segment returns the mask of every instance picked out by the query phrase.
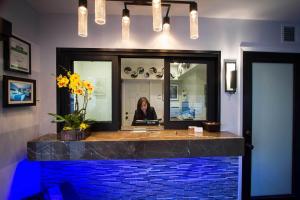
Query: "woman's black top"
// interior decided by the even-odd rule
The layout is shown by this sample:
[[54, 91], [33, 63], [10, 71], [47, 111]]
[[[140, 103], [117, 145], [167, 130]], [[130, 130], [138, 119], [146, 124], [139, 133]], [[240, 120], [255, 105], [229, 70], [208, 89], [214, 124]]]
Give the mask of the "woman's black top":
[[132, 124], [133, 125], [135, 125], [135, 121], [138, 120], [156, 120], [157, 118], [157, 116], [154, 108], [152, 107], [150, 107], [147, 109], [146, 116], [142, 110], [138, 109], [135, 112], [134, 118]]

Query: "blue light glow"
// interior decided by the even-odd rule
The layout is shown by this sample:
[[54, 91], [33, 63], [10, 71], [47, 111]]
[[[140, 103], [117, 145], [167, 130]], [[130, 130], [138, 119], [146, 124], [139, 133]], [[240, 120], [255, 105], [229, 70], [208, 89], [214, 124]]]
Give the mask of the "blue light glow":
[[[238, 191], [238, 157], [203, 157], [201, 158], [159, 159], [127, 160], [109, 160], [87, 161], [61, 161], [41, 162], [41, 183], [44, 190], [60, 186], [67, 183], [73, 189], [73, 194], [77, 195], [82, 199], [180, 199], [186, 198], [193, 199], [237, 199]], [[66, 194], [66, 191], [61, 187], [62, 194]]]
[[19, 200], [24, 198], [25, 197], [31, 196], [36, 194], [40, 192], [41, 188], [40, 187], [40, 179], [41, 175], [40, 170], [40, 162], [35, 162], [26, 160], [22, 160], [16, 167], [15, 174], [14, 174], [10, 191], [9, 199], [12, 200]]

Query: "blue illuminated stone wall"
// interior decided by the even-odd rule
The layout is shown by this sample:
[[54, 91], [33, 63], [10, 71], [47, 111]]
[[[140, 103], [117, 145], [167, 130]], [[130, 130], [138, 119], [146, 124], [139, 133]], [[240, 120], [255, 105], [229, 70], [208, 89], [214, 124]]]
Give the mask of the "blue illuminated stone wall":
[[87, 161], [61, 161], [41, 162], [41, 182], [43, 190], [48, 190], [65, 183], [71, 184], [80, 199], [127, 199], [198, 199], [205, 200], [218, 199], [222, 200], [227, 199], [231, 199], [236, 200], [238, 193], [238, 157], [202, 157], [200, 158], [157, 159], [125, 160], [109, 160]]

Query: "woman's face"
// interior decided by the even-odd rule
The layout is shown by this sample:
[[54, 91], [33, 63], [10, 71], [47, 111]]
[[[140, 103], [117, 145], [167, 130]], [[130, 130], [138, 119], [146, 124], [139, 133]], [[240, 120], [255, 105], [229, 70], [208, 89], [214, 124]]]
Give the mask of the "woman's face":
[[147, 108], [147, 104], [144, 100], [141, 105], [141, 110], [144, 112], [146, 112]]

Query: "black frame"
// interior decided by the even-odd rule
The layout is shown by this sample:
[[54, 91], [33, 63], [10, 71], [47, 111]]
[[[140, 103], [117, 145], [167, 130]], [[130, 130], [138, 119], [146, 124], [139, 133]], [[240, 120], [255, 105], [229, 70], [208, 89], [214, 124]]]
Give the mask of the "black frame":
[[[237, 84], [237, 62], [234, 60], [225, 60], [224, 63], [224, 67], [225, 71], [224, 69], [225, 79], [224, 77], [225, 83], [225, 92], [234, 94], [236, 92], [237, 86], [236, 88]], [[235, 64], [235, 70], [231, 73], [234, 73], [231, 75], [233, 75], [231, 80], [230, 81], [231, 85], [233, 85], [232, 90], [228, 90], [227, 79], [227, 64], [230, 64], [231, 63]]]
[[[209, 121], [213, 121], [220, 122], [220, 53], [216, 52], [215, 54], [210, 54], [210, 56], [202, 54], [197, 57], [190, 58], [178, 57], [173, 57], [165, 58], [164, 90], [164, 122], [165, 128], [170, 129], [186, 129], [190, 126], [202, 126], [202, 122]], [[170, 83], [170, 63], [174, 62], [179, 62], [194, 63], [207, 64], [207, 81], [206, 98], [205, 100], [207, 108], [207, 120], [195, 120], [171, 121], [170, 118], [170, 87], [169, 89]]]
[[245, 139], [245, 155], [242, 162], [243, 169], [242, 170], [242, 199], [247, 200], [251, 198], [251, 150], [254, 148], [252, 144], [252, 134], [251, 130], [252, 126], [252, 62], [271, 63], [290, 63], [294, 64], [294, 89], [293, 106], [294, 110], [293, 117], [293, 142], [292, 175], [292, 194], [288, 195], [262, 196], [252, 198], [255, 199], [266, 199], [283, 199], [287, 200], [292, 199], [300, 199], [300, 137], [297, 132], [300, 128], [300, 105], [298, 104], [300, 101], [300, 54], [294, 53], [280, 53], [258, 52], [243, 52], [243, 83], [244, 81], [243, 88], [243, 135]]
[[[4, 75], [3, 78], [3, 107], [14, 107], [31, 106], [35, 106], [36, 104], [36, 80], [35, 80], [24, 78], [9, 76]], [[8, 83], [10, 80], [17, 81], [21, 81], [31, 83], [33, 84], [33, 102], [31, 103], [27, 103], [11, 104], [9, 103], [9, 99], [8, 101], [10, 95], [9, 94], [8, 85], [9, 87]]]
[[[29, 42], [25, 41], [22, 39], [12, 35], [7, 37], [4, 37], [3, 41], [4, 41], [3, 55], [4, 57], [4, 69], [8, 71], [16, 72], [26, 74], [31, 74], [31, 44]], [[11, 58], [10, 45], [10, 41], [12, 38], [17, 40], [27, 45], [28, 45], [29, 49], [29, 64], [28, 69], [30, 71], [26, 72], [21, 70], [13, 69], [10, 67], [11, 63], [10, 62]]]
[[3, 18], [0, 17], [0, 34], [1, 38], [3, 36], [11, 36], [12, 34], [12, 23]]
[[[71, 66], [69, 69], [72, 69], [72, 61], [77, 60], [95, 60], [106, 57], [114, 57], [113, 72], [113, 83], [112, 87], [113, 93], [113, 106], [112, 110], [113, 116], [112, 123], [107, 124], [99, 123], [98, 125], [94, 126], [92, 130], [111, 130], [115, 131], [120, 129], [122, 120], [121, 107], [121, 79], [120, 64], [122, 58], [158, 58], [165, 59], [164, 81], [169, 80], [169, 75], [167, 76], [169, 70], [166, 64], [166, 60], [174, 59], [179, 60], [194, 60], [208, 63], [210, 67], [208, 67], [209, 73], [214, 75], [215, 78], [211, 80], [208, 77], [208, 84], [213, 89], [208, 91], [208, 96], [210, 96], [207, 107], [210, 111], [207, 119], [213, 121], [220, 121], [220, 65], [221, 51], [204, 51], [182, 50], [163, 50], [141, 49], [119, 49], [85, 48], [57, 48], [57, 66]], [[66, 114], [71, 111], [67, 109], [70, 107], [62, 105], [69, 105], [68, 97], [68, 93], [66, 89], [57, 89], [57, 114]], [[202, 126], [202, 121], [184, 121], [178, 124], [170, 123], [165, 121], [165, 128], [174, 129], [183, 129], [191, 125], [195, 125]], [[164, 100], [169, 99], [169, 89], [165, 81], [165, 91]], [[168, 106], [165, 101], [164, 119], [169, 119], [169, 110], [166, 114], [166, 107]], [[57, 67], [57, 74], [62, 73], [62, 70]], [[58, 131], [62, 128], [58, 125]]]
[[[66, 74], [64, 68], [72, 72], [74, 71], [74, 61], [111, 61], [112, 63], [112, 122], [99, 122], [93, 123], [91, 127], [91, 131], [110, 130], [118, 130], [120, 125], [118, 120], [120, 107], [119, 105], [120, 93], [120, 85], [118, 81], [120, 75], [120, 71], [118, 63], [118, 58], [115, 56], [102, 55], [98, 52], [91, 53], [82, 51], [74, 52], [69, 52], [62, 49], [57, 49], [57, 66], [59, 66], [56, 71], [57, 75], [62, 74]], [[57, 88], [57, 114], [64, 115], [70, 113], [70, 96], [67, 88]], [[62, 124], [58, 124], [57, 131], [60, 131], [62, 128]]]

